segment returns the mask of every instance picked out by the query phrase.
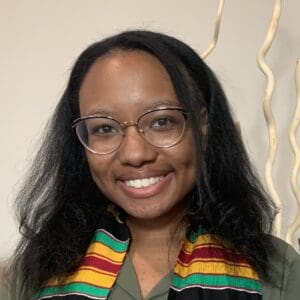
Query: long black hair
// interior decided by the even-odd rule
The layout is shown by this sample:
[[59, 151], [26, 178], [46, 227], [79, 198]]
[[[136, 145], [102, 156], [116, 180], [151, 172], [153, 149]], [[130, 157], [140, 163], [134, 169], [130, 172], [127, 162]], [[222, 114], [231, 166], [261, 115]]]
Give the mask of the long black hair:
[[[49, 279], [56, 276], [63, 277], [76, 269], [88, 246], [95, 230], [100, 226], [100, 216], [109, 202], [93, 182], [83, 148], [79, 144], [71, 127], [72, 121], [79, 116], [79, 91], [84, 78], [91, 66], [97, 59], [114, 51], [128, 51], [141, 50], [150, 53], [162, 63], [169, 74], [178, 98], [182, 105], [189, 113], [193, 129], [197, 156], [197, 185], [189, 201], [187, 218], [192, 229], [200, 225], [229, 242], [234, 250], [242, 252], [262, 276], [267, 274], [268, 266], [268, 254], [271, 244], [268, 234], [271, 230], [275, 211], [274, 206], [264, 191], [252, 168], [242, 142], [241, 137], [234, 123], [226, 98], [218, 81], [210, 69], [189, 46], [174, 38], [163, 34], [146, 31], [127, 31], [91, 45], [78, 58], [74, 66], [66, 89], [47, 127], [42, 144], [24, 185], [17, 198], [16, 204], [20, 225], [21, 239], [14, 255], [13, 267], [18, 268], [24, 288], [28, 293], [36, 290]], [[203, 109], [206, 113], [205, 131], [200, 129], [203, 122]]]

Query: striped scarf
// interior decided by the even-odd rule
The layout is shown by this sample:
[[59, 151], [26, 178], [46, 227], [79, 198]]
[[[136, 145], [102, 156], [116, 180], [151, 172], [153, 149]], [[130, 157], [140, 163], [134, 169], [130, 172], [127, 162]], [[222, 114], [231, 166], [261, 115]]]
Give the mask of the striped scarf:
[[[196, 232], [192, 231], [184, 243], [175, 267], [171, 286], [169, 292], [168, 300], [186, 299], [219, 300], [245, 300], [261, 300], [261, 284], [257, 274], [248, 262], [240, 254], [233, 252], [215, 236], [207, 233], [202, 228]], [[68, 300], [108, 299], [110, 293], [116, 281], [130, 244], [130, 234], [126, 225], [119, 222], [107, 215], [101, 229], [97, 230], [89, 247], [76, 272], [63, 279], [52, 279], [41, 289], [37, 293], [35, 299]]]

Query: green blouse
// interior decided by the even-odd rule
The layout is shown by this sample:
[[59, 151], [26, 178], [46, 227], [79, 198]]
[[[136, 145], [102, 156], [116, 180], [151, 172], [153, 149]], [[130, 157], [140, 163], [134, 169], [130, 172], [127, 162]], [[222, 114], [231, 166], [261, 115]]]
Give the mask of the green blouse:
[[[138, 300], [143, 299], [141, 295], [140, 287], [138, 281], [135, 270], [129, 255], [126, 255], [125, 261], [119, 274], [116, 283], [109, 296], [108, 300], [122, 299], [123, 300]], [[172, 271], [162, 279], [160, 281], [151, 291], [144, 300], [156, 300], [167, 299], [169, 288], [171, 284], [172, 276]]]

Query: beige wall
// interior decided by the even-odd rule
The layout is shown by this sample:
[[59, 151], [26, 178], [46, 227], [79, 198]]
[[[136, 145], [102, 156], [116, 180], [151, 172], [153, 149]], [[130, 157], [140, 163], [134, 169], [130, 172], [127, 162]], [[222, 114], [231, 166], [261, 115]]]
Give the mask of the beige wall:
[[[0, 87], [1, 117], [0, 136], [1, 140], [0, 155], [1, 176], [0, 185], [0, 258], [7, 257], [11, 252], [18, 236], [11, 206], [16, 190], [16, 186], [20, 181], [46, 121], [63, 91], [71, 67], [78, 54], [89, 44], [111, 34], [127, 29], [140, 28], [162, 31], [178, 37], [200, 52], [204, 51], [209, 43], [213, 32], [214, 20], [218, 5], [218, 0], [125, 0], [89, 0], [85, 1], [73, 0], [0, 0]], [[218, 47], [206, 61], [217, 73], [224, 87], [237, 118], [241, 122], [242, 134], [252, 159], [262, 175], [267, 148], [267, 137], [261, 104], [265, 80], [263, 76], [256, 66], [256, 52], [265, 35], [272, 11], [273, 0], [228, 0], [225, 4], [225, 10]], [[283, 4], [283, 12], [278, 34], [268, 57], [268, 61], [273, 68], [278, 80], [273, 103], [274, 112], [278, 122], [278, 131], [280, 142], [277, 161], [274, 169], [275, 183], [284, 202], [284, 231], [295, 215], [296, 203], [291, 193], [288, 180], [293, 158], [288, 142], [287, 132], [295, 105], [294, 70], [296, 60], [300, 55], [300, 35], [299, 24], [300, 0], [285, 0]]]

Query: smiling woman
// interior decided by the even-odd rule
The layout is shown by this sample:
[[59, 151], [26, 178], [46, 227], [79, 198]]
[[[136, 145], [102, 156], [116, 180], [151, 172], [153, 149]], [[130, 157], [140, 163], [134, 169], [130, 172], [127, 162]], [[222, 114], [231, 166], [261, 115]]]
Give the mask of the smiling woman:
[[170, 299], [296, 299], [300, 272], [300, 260], [295, 251], [283, 242], [270, 236], [275, 209], [256, 177], [249, 161], [239, 134], [232, 119], [225, 96], [214, 74], [190, 47], [171, 37], [162, 34], [145, 31], [128, 31], [93, 44], [81, 54], [73, 68], [67, 88], [55, 111], [43, 144], [29, 175], [28, 179], [17, 200], [22, 238], [13, 258], [5, 299]]
[[[136, 218], [145, 221], [166, 223], [165, 219], [178, 221], [182, 212], [182, 202], [195, 186], [196, 182], [196, 163], [192, 129], [189, 123], [185, 127], [185, 119], [182, 113], [182, 108], [174, 109], [180, 105], [168, 74], [158, 59], [144, 51], [134, 51], [112, 53], [96, 61], [86, 75], [81, 87], [79, 95], [80, 116], [91, 116], [101, 107], [102, 116], [118, 119], [126, 127], [123, 131], [105, 120], [104, 127], [110, 134], [91, 133], [88, 124], [83, 125], [88, 131], [86, 138], [88, 145], [86, 155], [93, 180], [104, 195], [111, 201], [127, 213], [127, 223]], [[129, 122], [138, 120], [138, 130]], [[102, 148], [106, 149], [104, 158]], [[163, 122], [168, 122], [166, 127]]]

